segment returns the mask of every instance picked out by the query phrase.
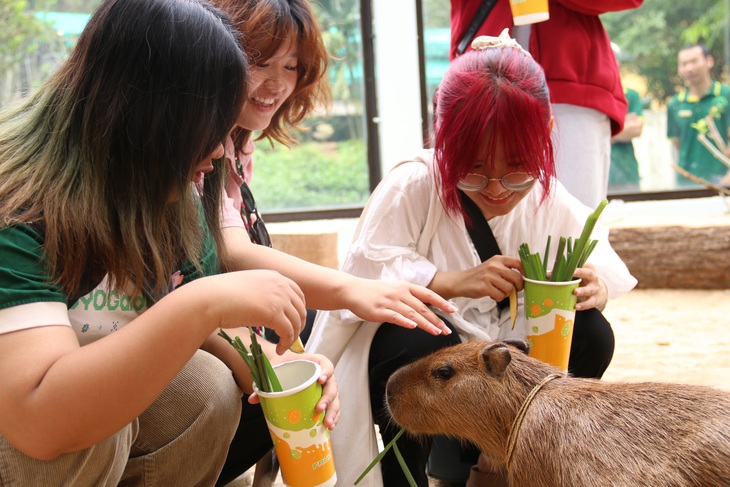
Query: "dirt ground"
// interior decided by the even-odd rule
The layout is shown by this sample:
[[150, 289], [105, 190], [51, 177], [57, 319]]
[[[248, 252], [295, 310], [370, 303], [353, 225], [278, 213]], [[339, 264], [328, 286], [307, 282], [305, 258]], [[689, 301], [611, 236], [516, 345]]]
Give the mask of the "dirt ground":
[[727, 324], [730, 314], [730, 290], [688, 290], [636, 289], [609, 303], [604, 312], [614, 328], [616, 339], [616, 348], [613, 360], [604, 376], [604, 380], [637, 381], [656, 381], [698, 384], [730, 389], [730, 329]]

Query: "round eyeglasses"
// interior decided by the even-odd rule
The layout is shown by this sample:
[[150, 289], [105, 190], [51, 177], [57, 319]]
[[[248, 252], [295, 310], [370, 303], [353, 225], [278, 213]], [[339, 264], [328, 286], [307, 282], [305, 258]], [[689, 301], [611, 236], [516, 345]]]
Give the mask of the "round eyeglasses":
[[468, 173], [464, 179], [457, 183], [457, 187], [463, 191], [481, 191], [488, 185], [490, 181], [499, 181], [504, 188], [510, 191], [522, 191], [530, 188], [536, 179], [533, 176], [524, 172], [513, 172], [505, 175], [499, 178], [489, 178], [483, 174], [475, 173]]

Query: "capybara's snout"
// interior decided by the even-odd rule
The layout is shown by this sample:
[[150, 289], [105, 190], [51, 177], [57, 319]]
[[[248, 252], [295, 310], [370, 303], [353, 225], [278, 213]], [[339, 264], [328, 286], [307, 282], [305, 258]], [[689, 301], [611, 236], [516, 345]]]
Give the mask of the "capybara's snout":
[[396, 422], [402, 426], [407, 419], [406, 415], [415, 405], [411, 399], [413, 397], [407, 383], [410, 379], [409, 370], [414, 366], [411, 364], [398, 369], [388, 380], [386, 386], [386, 403], [392, 417]]

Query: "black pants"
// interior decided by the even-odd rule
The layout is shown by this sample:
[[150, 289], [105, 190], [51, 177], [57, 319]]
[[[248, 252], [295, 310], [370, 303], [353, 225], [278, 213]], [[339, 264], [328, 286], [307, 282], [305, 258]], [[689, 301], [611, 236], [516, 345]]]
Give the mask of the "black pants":
[[[369, 362], [370, 397], [373, 416], [380, 429], [383, 443], [387, 445], [400, 429], [391, 422], [385, 402], [385, 388], [388, 378], [400, 367], [442, 348], [458, 344], [460, 340], [452, 325], [445, 321], [454, 333], [447, 336], [433, 336], [419, 329], [411, 330], [387, 323], [377, 331], [370, 349]], [[569, 364], [569, 373], [576, 377], [600, 378], [610, 364], [615, 346], [614, 335], [610, 325], [601, 312], [595, 309], [576, 312]], [[423, 437], [417, 440], [404, 434], [398, 441], [398, 447], [419, 487], [428, 487], [426, 464], [431, 446], [431, 440]], [[388, 453], [380, 462], [385, 487], [400, 487], [408, 484], [395, 455]], [[472, 456], [474, 465], [479, 451], [467, 446], [464, 450], [465, 456]]]
[[[215, 486], [223, 486], [237, 478], [258, 462], [265, 454], [273, 448], [271, 438], [260, 404], [252, 405], [248, 403], [248, 394], [242, 398], [242, 413], [238, 428], [231, 443], [224, 467]], [[304, 344], [310, 335], [316, 312], [308, 309], [305, 327], [300, 336]], [[267, 340], [277, 344], [279, 337], [268, 328], [265, 332]]]

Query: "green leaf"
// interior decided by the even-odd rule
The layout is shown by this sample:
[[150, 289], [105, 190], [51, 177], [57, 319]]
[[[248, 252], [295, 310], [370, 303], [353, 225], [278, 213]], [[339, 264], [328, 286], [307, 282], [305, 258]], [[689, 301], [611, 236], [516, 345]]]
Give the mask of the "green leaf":
[[551, 235], [548, 235], [545, 251], [543, 257], [543, 272], [546, 276], [548, 271], [547, 264], [548, 258], [551, 242]]
[[263, 352], [261, 348], [256, 339], [256, 334], [252, 332], [252, 343], [256, 344], [257, 348], [260, 352], [261, 367], [260, 371], [263, 370], [263, 375], [267, 376], [267, 380], [270, 390], [269, 392], [281, 392], [283, 389], [279, 380], [267, 356]]
[[253, 380], [260, 391], [267, 392], [281, 392], [283, 389], [270, 362], [264, 353], [257, 340], [256, 335], [253, 329], [249, 329], [251, 336], [251, 340], [250, 353], [238, 335], [233, 339], [222, 329], [220, 329], [218, 335], [225, 339], [237, 350], [249, 369]]
[[406, 464], [404, 459], [397, 445], [398, 444], [394, 444], [393, 449], [397, 459], [410, 486], [411, 487], [418, 487], [416, 482]]
[[597, 240], [591, 240], [590, 242], [584, 251], [578, 264], [579, 268], [584, 266], [587, 260], [592, 252], [596, 246], [598, 242]]
[[573, 275], [578, 265], [579, 260], [585, 247], [588, 243], [589, 239], [601, 213], [609, 201], [605, 199], [603, 199], [594, 212], [589, 215], [585, 223], [580, 237], [574, 246], [573, 251], [568, 262], [563, 276], [565, 280], [569, 280]]
[[[405, 431], [404, 429], [401, 429], [394, 437], [385, 447], [373, 460], [358, 478], [354, 483], [356, 485], [364, 478], [385, 455], [393, 446], [397, 440]], [[407, 467], [404, 472], [408, 471]]]

